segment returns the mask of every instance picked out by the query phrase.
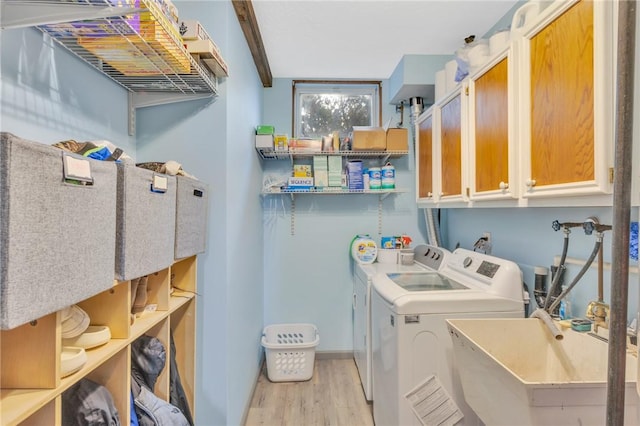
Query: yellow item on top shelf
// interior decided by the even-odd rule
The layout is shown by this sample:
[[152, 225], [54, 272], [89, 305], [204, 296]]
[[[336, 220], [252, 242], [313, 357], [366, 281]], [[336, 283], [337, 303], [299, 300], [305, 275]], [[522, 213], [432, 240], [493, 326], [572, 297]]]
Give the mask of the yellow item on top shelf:
[[288, 135], [279, 134], [275, 134], [277, 135], [274, 135], [274, 145], [276, 150], [279, 151], [288, 151], [289, 149], [289, 140]]
[[311, 165], [294, 165], [293, 168], [293, 176], [296, 177], [312, 177], [313, 175], [311, 167]]
[[168, 74], [189, 74], [191, 70], [190, 56], [186, 54], [180, 42], [181, 38], [177, 29], [161, 11], [157, 3], [152, 0], [140, 0], [140, 7], [148, 9], [148, 12], [141, 12], [139, 18], [139, 34], [113, 35], [102, 37], [77, 37], [78, 44], [104, 61], [121, 73], [128, 76], [138, 76]]

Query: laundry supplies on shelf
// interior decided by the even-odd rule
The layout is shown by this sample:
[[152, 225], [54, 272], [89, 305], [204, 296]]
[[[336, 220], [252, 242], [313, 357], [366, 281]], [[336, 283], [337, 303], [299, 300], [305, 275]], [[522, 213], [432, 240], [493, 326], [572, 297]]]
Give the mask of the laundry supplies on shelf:
[[376, 260], [378, 252], [378, 247], [374, 240], [369, 237], [369, 235], [358, 235], [352, 240], [350, 249], [351, 255], [356, 262], [362, 264], [368, 264], [372, 263]]

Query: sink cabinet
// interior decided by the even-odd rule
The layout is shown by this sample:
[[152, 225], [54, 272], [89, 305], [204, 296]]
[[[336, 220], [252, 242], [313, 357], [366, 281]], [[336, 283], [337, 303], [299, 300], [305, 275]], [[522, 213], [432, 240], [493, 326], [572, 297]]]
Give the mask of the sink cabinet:
[[606, 194], [611, 194], [613, 162], [615, 73], [614, 2], [582, 1], [555, 2], [542, 12], [537, 22], [515, 44], [520, 53], [520, 67], [522, 78], [519, 95], [521, 131], [519, 137], [523, 153], [521, 190], [525, 199]]

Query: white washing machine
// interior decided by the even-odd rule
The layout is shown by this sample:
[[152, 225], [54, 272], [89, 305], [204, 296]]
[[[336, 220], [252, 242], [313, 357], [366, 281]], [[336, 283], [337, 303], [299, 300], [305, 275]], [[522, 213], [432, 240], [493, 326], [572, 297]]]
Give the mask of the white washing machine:
[[393, 273], [434, 271], [440, 269], [446, 257], [450, 254], [448, 250], [427, 245], [419, 245], [414, 248], [414, 263], [410, 265], [391, 263], [355, 264], [354, 270], [353, 291], [353, 343], [354, 359], [357, 367], [364, 392], [367, 401], [372, 401], [373, 397], [372, 384], [371, 306], [371, 289], [373, 277], [378, 273]]
[[374, 276], [371, 300], [372, 338], [373, 413], [376, 426], [392, 426], [421, 425], [413, 409], [423, 415], [431, 410], [430, 406], [417, 407], [404, 396], [428, 379], [440, 384], [438, 392], [446, 391], [459, 410], [455, 415], [463, 414], [460, 425], [481, 425], [482, 423], [465, 401], [457, 370], [454, 363], [451, 340], [448, 334], [445, 319], [450, 318], [495, 317], [524, 317], [524, 306], [522, 284], [522, 274], [518, 266], [513, 262], [463, 249], [457, 249], [445, 259], [438, 272], [423, 271], [395, 273], [380, 272]]

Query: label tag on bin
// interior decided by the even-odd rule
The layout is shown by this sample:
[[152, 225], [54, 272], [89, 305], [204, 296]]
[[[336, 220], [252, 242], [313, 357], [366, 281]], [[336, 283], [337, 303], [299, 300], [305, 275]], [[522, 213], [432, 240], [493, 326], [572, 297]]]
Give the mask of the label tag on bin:
[[153, 179], [151, 186], [151, 191], [154, 192], [160, 193], [164, 193], [167, 191], [168, 187], [168, 181], [167, 177], [154, 174]]
[[65, 182], [70, 180], [83, 182], [83, 183], [92, 185], [93, 183], [90, 160], [88, 159], [75, 156], [63, 153], [63, 171]]

